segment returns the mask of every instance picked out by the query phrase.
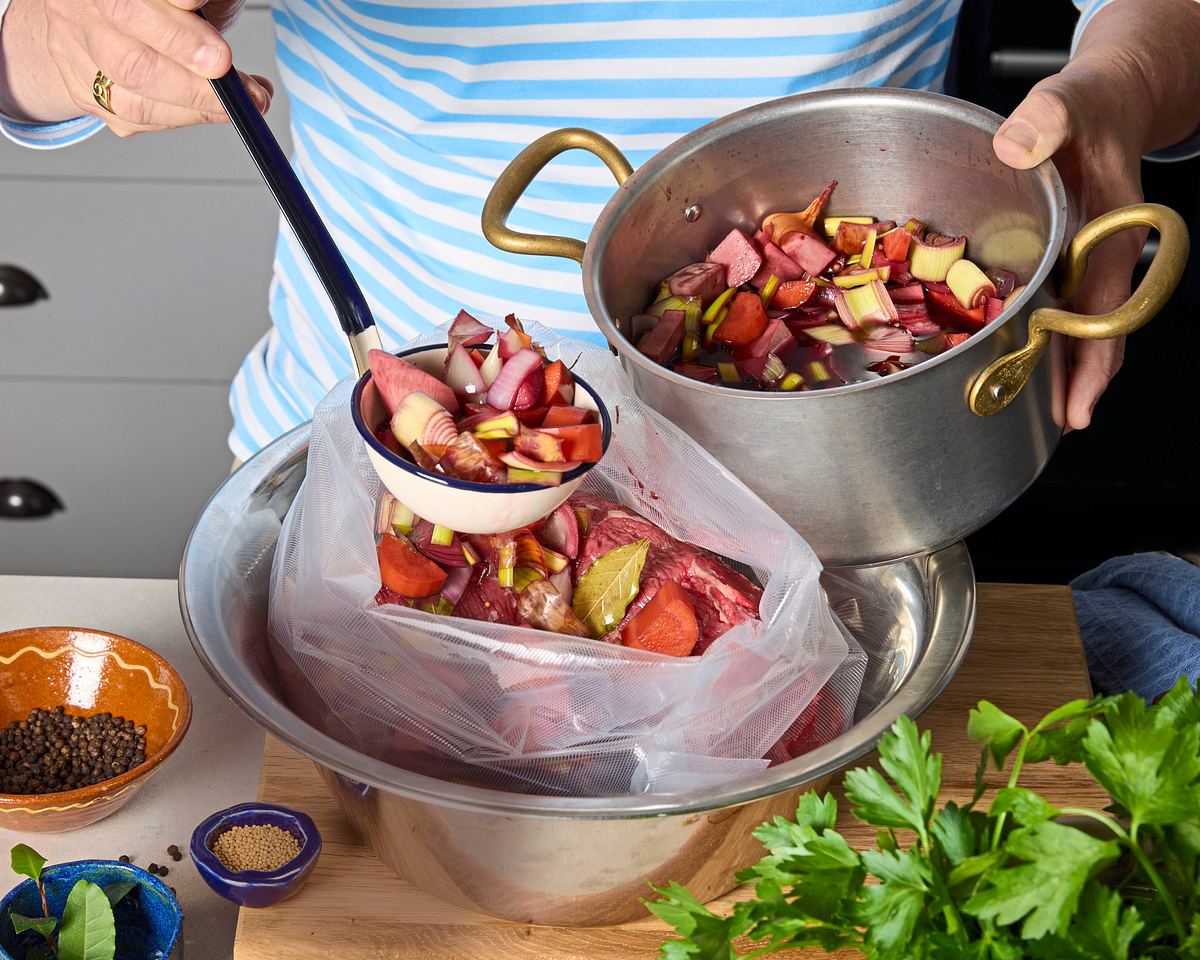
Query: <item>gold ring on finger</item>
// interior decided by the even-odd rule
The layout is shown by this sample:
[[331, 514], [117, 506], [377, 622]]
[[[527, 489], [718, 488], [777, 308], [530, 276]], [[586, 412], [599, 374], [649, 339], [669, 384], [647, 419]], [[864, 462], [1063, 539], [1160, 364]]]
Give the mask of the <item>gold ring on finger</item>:
[[111, 114], [114, 113], [111, 104], [111, 90], [113, 85], [113, 81], [107, 78], [102, 71], [97, 71], [93, 84], [92, 93], [94, 99], [98, 105]]

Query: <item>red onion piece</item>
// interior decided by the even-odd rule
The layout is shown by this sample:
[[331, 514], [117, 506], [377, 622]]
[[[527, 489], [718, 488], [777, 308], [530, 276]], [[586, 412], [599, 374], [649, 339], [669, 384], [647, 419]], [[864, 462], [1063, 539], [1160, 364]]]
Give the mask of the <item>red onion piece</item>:
[[864, 344], [867, 350], [892, 354], [906, 354], [914, 351], [914, 342], [912, 336], [905, 330], [893, 327], [880, 326], [871, 329], [868, 335], [869, 339]]
[[472, 572], [471, 568], [466, 566], [459, 566], [447, 570], [447, 576], [441, 591], [442, 596], [451, 604], [457, 604], [462, 597], [471, 578]]
[[507, 360], [523, 349], [527, 349], [526, 340], [519, 331], [510, 329], [499, 336], [497, 347], [501, 360]]
[[[514, 403], [520, 390], [533, 374], [542, 372], [542, 358], [531, 349], [522, 348], [506, 360], [500, 372], [488, 390], [487, 401], [489, 405], [501, 411], [515, 409]], [[531, 406], [540, 394], [540, 383], [537, 392], [527, 406]]]
[[924, 304], [924, 291], [920, 283], [912, 283], [901, 286], [889, 287], [889, 294], [892, 300], [898, 307], [902, 304]]
[[501, 415], [504, 411], [498, 410], [487, 404], [472, 404], [468, 409], [469, 415], [459, 421], [458, 426], [459, 431], [473, 431], [478, 424]]
[[913, 336], [930, 336], [941, 332], [941, 326], [930, 317], [924, 303], [919, 304], [903, 304], [897, 305], [899, 323]]
[[998, 299], [1003, 300], [1009, 296], [1016, 287], [1017, 275], [1011, 271], [998, 268], [984, 271], [985, 275], [995, 285]]
[[573, 586], [570, 565], [559, 572], [552, 575], [548, 578], [549, 582], [556, 588], [565, 601], [570, 603], [573, 597]]
[[814, 306], [835, 307], [836, 299], [839, 289], [831, 285], [827, 286], [818, 285], [816, 292], [810, 302]]
[[420, 552], [443, 568], [465, 567], [467, 565], [457, 533], [453, 538], [450, 545], [445, 546], [434, 544], [432, 540], [434, 525], [428, 521], [423, 519], [417, 523], [410, 535], [410, 539]]
[[580, 533], [577, 516], [569, 503], [563, 503], [546, 519], [538, 533], [539, 540], [547, 547], [571, 559], [575, 559], [578, 553]]
[[512, 410], [519, 412], [529, 410], [535, 406], [539, 401], [544, 388], [544, 367], [539, 366], [528, 375], [519, 388], [514, 398]]
[[454, 392], [461, 402], [484, 396], [488, 390], [483, 378], [465, 347], [460, 345], [454, 345], [447, 354], [445, 366], [445, 382]]
[[488, 343], [492, 336], [494, 331], [463, 310], [461, 309], [448, 330], [448, 339], [451, 346], [458, 345], [465, 347], [479, 346]]
[[1002, 299], [987, 297], [985, 301], [985, 321], [989, 323], [998, 318], [1002, 313], [1004, 309], [1004, 303]]

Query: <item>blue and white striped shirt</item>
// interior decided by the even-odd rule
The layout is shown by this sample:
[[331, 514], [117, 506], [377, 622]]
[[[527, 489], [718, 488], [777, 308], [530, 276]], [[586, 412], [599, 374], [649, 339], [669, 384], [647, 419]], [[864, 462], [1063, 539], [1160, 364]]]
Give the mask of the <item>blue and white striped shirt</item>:
[[[712, 119], [763, 100], [820, 88], [878, 85], [939, 89], [961, 0], [499, 0], [274, 0], [277, 52], [290, 104], [295, 166], [369, 299], [385, 345], [396, 345], [452, 317], [460, 307], [489, 316], [513, 312], [567, 332], [594, 333], [575, 264], [508, 255], [490, 247], [478, 225], [484, 197], [507, 162], [534, 138], [561, 126], [584, 125], [612, 139], [636, 167], [680, 136]], [[353, 371], [348, 347], [317, 280], [286, 227], [278, 241], [269, 305], [273, 326], [247, 357], [232, 386], [232, 451], [243, 459], [306, 418], [330, 386]], [[538, 177], [510, 222], [530, 232], [585, 236], [614, 188], [607, 170], [593, 158], [566, 154]], [[99, 123], [89, 118], [46, 127], [0, 121], [9, 137], [33, 147], [57, 147], [93, 133]], [[1107, 0], [1075, 0], [1083, 25]]]

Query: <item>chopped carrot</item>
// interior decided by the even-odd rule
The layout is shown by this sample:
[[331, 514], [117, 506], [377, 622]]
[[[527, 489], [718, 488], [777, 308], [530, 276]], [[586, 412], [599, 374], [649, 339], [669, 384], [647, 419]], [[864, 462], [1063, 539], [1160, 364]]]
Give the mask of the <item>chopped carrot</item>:
[[699, 628], [690, 597], [675, 581], [666, 581], [647, 605], [629, 621], [622, 635], [622, 644], [628, 647], [655, 652], [670, 656], [684, 657], [690, 654], [699, 639]]
[[759, 294], [751, 292], [741, 292], [734, 297], [730, 306], [728, 315], [715, 331], [713, 339], [735, 346], [743, 346], [752, 342], [762, 334], [767, 324], [767, 315]]
[[545, 366], [543, 373], [543, 391], [541, 396], [540, 405], [545, 406], [560, 404], [565, 402], [560, 394], [560, 386], [573, 383], [570, 372], [560, 359]]
[[515, 414], [519, 422], [527, 426], [531, 426], [536, 427], [541, 425], [545, 417], [548, 408], [544, 406], [536, 406], [526, 410], [518, 411]]
[[442, 588], [447, 576], [441, 568], [417, 551], [409, 541], [391, 534], [384, 534], [377, 549], [382, 584], [394, 592], [406, 597], [417, 598], [435, 595]]
[[880, 239], [884, 256], [888, 259], [894, 261], [907, 260], [912, 239], [912, 234], [906, 229], [898, 228], [884, 235]]
[[588, 423], [592, 416], [592, 412], [584, 408], [573, 406], [564, 406], [556, 405], [549, 408], [541, 425], [544, 428], [548, 428], [580, 425]]
[[816, 284], [810, 280], [793, 280], [783, 282], [779, 284], [771, 301], [772, 308], [781, 309], [793, 309], [802, 306], [813, 296], [816, 290]]
[[589, 424], [547, 428], [543, 426], [540, 432], [561, 440], [564, 458], [566, 461], [597, 462], [603, 457], [602, 436], [602, 427], [598, 424]]
[[927, 294], [929, 313], [934, 320], [943, 324], [955, 327], [959, 331], [976, 332], [982, 329], [986, 322], [984, 305], [974, 309], [965, 309], [953, 293], [928, 289]]

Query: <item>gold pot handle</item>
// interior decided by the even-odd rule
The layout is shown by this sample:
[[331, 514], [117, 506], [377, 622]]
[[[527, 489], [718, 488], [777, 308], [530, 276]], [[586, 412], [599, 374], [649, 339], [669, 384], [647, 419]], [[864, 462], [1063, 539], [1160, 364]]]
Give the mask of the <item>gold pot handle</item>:
[[1177, 212], [1159, 204], [1142, 203], [1119, 208], [1099, 216], [1080, 229], [1066, 249], [1060, 263], [1060, 293], [1066, 300], [1074, 296], [1086, 272], [1089, 254], [1103, 240], [1122, 230], [1144, 226], [1159, 232], [1159, 247], [1139, 286], [1125, 303], [1107, 314], [1087, 316], [1056, 308], [1038, 308], [1029, 319], [1027, 345], [996, 360], [977, 377], [969, 392], [969, 406], [976, 415], [989, 416], [1001, 411], [1016, 397], [1034, 371], [1054, 332], [1081, 339], [1108, 339], [1135, 332], [1159, 312], [1173, 294], [1184, 271], [1190, 246], [1185, 223]]
[[540, 172], [558, 155], [570, 149], [583, 149], [602, 159], [621, 186], [632, 173], [632, 167], [617, 147], [601, 135], [583, 128], [564, 128], [544, 135], [533, 142], [514, 158], [497, 179], [486, 198], [481, 219], [483, 234], [493, 246], [511, 253], [560, 257], [582, 263], [586, 244], [581, 240], [560, 236], [526, 234], [507, 227], [507, 219], [525, 191]]

